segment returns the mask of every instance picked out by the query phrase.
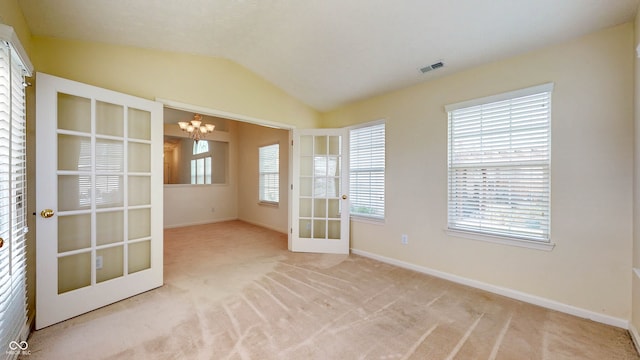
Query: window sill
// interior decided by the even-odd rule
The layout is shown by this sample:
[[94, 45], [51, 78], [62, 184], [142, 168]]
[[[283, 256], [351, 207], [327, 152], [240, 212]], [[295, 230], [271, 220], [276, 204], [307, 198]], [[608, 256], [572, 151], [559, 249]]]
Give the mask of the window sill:
[[263, 206], [277, 208], [279, 208], [279, 204], [280, 203], [276, 202], [260, 201], [259, 200], [258, 205]]
[[385, 223], [385, 219], [376, 218], [363, 216], [354, 215], [350, 215], [350, 220], [357, 222], [363, 223], [367, 223], [377, 225], [384, 225]]
[[446, 229], [445, 232], [451, 236], [499, 244], [526, 248], [538, 250], [549, 251], [553, 250], [556, 244], [549, 242], [542, 242], [504, 237], [473, 233], [458, 230]]

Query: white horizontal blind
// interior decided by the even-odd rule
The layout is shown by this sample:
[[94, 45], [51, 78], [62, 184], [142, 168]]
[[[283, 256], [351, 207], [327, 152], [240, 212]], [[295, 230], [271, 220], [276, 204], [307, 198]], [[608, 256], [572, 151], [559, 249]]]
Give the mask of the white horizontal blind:
[[385, 215], [385, 123], [357, 128], [350, 131], [350, 211], [352, 215], [383, 219]]
[[538, 87], [530, 89], [531, 95], [519, 90], [517, 97], [464, 107], [459, 107], [449, 111], [448, 142], [448, 225], [449, 229], [520, 239], [549, 242], [550, 224], [550, 147], [551, 89], [540, 91]]
[[25, 254], [26, 212], [26, 112], [24, 85], [25, 70], [10, 44], [6, 42], [0, 42], [0, 236], [4, 241], [4, 245], [0, 250], [0, 358], [15, 358], [20, 350], [8, 347], [13, 342], [23, 341], [26, 334], [22, 333], [26, 323], [26, 259]]
[[274, 144], [272, 145], [264, 146], [259, 148], [259, 201], [278, 203], [279, 201], [279, 144]]

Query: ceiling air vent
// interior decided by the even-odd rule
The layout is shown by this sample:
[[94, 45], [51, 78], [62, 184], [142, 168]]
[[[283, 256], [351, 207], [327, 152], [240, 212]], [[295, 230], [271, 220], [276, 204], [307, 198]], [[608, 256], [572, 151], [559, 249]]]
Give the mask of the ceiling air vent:
[[441, 68], [445, 65], [444, 64], [441, 60], [440, 62], [435, 63], [424, 67], [419, 70], [423, 73], [424, 73]]

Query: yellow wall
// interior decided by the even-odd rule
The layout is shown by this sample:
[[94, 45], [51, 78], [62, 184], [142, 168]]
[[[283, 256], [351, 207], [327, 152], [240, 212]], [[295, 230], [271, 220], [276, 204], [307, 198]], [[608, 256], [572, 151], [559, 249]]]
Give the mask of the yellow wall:
[[16, 0], [4, 0], [0, 2], [0, 22], [13, 27], [20, 40], [22, 45], [31, 57], [32, 46], [31, 41], [32, 35], [21, 10]]
[[[323, 115], [323, 127], [340, 127], [382, 118], [387, 120], [386, 222], [381, 225], [352, 221], [352, 248], [501, 287], [508, 288], [602, 314], [623, 321], [630, 319], [631, 283], [633, 136], [633, 47], [633, 24], [628, 23], [559, 45], [482, 66], [346, 106]], [[552, 240], [557, 246], [550, 252], [496, 244], [448, 236], [445, 232], [447, 221], [447, 118], [444, 105], [540, 84], [555, 82], [552, 103]], [[409, 245], [401, 245], [401, 234], [409, 234]]]
[[[288, 198], [289, 148], [288, 144], [289, 136], [289, 130], [268, 128], [246, 123], [239, 123], [238, 142], [239, 155], [238, 172], [238, 218], [245, 221], [259, 225], [281, 232], [286, 233], [288, 226]], [[275, 144], [280, 143], [280, 202], [278, 206], [262, 205], [258, 203], [259, 176], [258, 171], [258, 150], [260, 146]]]
[[225, 59], [105, 44], [38, 37], [34, 37], [32, 61], [37, 71], [149, 99], [160, 98], [292, 125], [302, 127], [313, 127], [318, 125], [319, 116], [317, 112], [238, 64]]

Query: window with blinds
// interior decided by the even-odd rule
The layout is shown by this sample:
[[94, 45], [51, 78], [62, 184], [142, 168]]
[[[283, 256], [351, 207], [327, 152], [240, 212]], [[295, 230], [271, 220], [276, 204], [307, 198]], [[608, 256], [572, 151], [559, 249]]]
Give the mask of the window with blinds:
[[376, 123], [371, 125], [355, 128], [350, 131], [350, 204], [350, 215], [379, 219], [384, 219], [385, 213], [385, 123]]
[[447, 106], [448, 121], [448, 229], [530, 241], [549, 242], [550, 236], [550, 134], [552, 84], [547, 84], [478, 100]]
[[279, 203], [279, 144], [272, 144], [274, 145], [263, 146], [259, 148], [259, 202], [275, 203]]
[[11, 342], [24, 341], [28, 334], [26, 313], [26, 272], [25, 235], [27, 231], [26, 220], [26, 108], [24, 85], [26, 75], [30, 75], [31, 67], [22, 60], [26, 58], [23, 51], [16, 51], [16, 46], [22, 50], [11, 27], [0, 24], [0, 237], [3, 243], [0, 249], [0, 358], [15, 358], [20, 353], [10, 347]]

